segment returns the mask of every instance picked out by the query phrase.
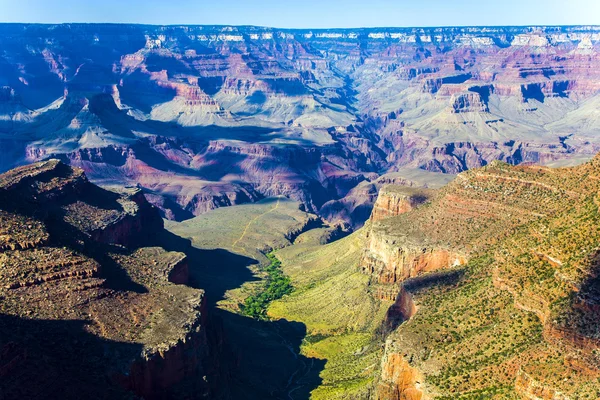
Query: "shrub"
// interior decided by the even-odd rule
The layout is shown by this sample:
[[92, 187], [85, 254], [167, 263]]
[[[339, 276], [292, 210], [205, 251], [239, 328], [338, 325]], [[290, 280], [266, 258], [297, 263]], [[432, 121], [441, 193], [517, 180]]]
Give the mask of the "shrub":
[[266, 255], [270, 261], [269, 265], [263, 269], [267, 273], [267, 277], [265, 283], [257, 294], [249, 296], [241, 306], [242, 313], [253, 318], [262, 319], [268, 318], [266, 312], [270, 302], [281, 298], [285, 295], [291, 293], [293, 289], [290, 278], [285, 276], [281, 268], [281, 263], [272, 252]]

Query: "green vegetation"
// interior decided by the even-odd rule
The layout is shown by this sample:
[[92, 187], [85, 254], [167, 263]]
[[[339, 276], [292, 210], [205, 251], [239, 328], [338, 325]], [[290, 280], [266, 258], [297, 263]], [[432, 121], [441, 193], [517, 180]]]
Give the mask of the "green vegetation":
[[[267, 279], [246, 285], [233, 296], [230, 289], [226, 301], [255, 319], [285, 320], [303, 324], [307, 332], [300, 345], [300, 356], [319, 364], [319, 385], [310, 388], [312, 400], [365, 398], [372, 394], [382, 369], [406, 369], [397, 357], [381, 358], [385, 355], [398, 354], [412, 368], [398, 375], [407, 377], [413, 369], [422, 375], [416, 376], [422, 389], [441, 398], [474, 399], [516, 399], [520, 389], [516, 375], [522, 373], [549, 389], [556, 389], [575, 398], [597, 398], [597, 377], [574, 373], [560, 347], [543, 339], [549, 332], [556, 341], [593, 337], [599, 324], [593, 307], [587, 307], [583, 297], [573, 295], [574, 288], [584, 292], [595, 285], [589, 274], [596, 272], [600, 217], [596, 171], [600, 169], [600, 158], [595, 165], [556, 171], [533, 167], [513, 167], [497, 162], [476, 171], [470, 171], [440, 191], [436, 199], [413, 212], [378, 222], [330, 244], [321, 245], [325, 229], [309, 231], [298, 237], [294, 244], [285, 243], [268, 248], [279, 248], [276, 258], [271, 252], [261, 271]], [[404, 241], [432, 249], [440, 246], [465, 250], [471, 261], [453, 271], [451, 280], [425, 279], [426, 284], [409, 288], [419, 312], [388, 335], [384, 347], [378, 330], [392, 301], [381, 299], [381, 291], [390, 289], [362, 272], [359, 264], [369, 239], [368, 230], [400, 245]], [[290, 215], [283, 215], [284, 202], [275, 209], [271, 202], [253, 210], [252, 218], [245, 217], [227, 238], [235, 238], [233, 251], [249, 254], [256, 248], [263, 258], [268, 249], [255, 247], [261, 237], [258, 232], [267, 231], [280, 219], [291, 222]], [[394, 391], [397, 382], [383, 382]], [[593, 349], [596, 342], [582, 343]], [[591, 361], [581, 358], [582, 365]], [[382, 359], [390, 364], [381, 366]]]
[[514, 359], [523, 358], [526, 351], [543, 343], [542, 326], [535, 315], [515, 308], [512, 295], [493, 286], [491, 269], [496, 259], [488, 256], [473, 258], [464, 268], [464, 276], [456, 284], [449, 286], [434, 286], [413, 294], [420, 306], [419, 311], [408, 323], [402, 325], [391, 336], [401, 349], [405, 349], [414, 367], [421, 370], [428, 365], [436, 365], [436, 373], [425, 375], [425, 383], [443, 398], [477, 399], [482, 398], [514, 398]]
[[514, 392], [514, 388], [508, 384], [504, 386], [492, 386], [487, 388], [474, 390], [459, 395], [443, 396], [438, 397], [441, 400], [452, 400], [456, 399], [469, 400], [487, 400], [493, 398], [514, 399], [518, 398]]
[[302, 343], [302, 354], [309, 357], [327, 360], [324, 370], [320, 374], [322, 381], [321, 385], [311, 392], [311, 399], [318, 400], [344, 399], [351, 398], [359, 399], [366, 398], [378, 372], [383, 353], [380, 343], [376, 342], [370, 332], [350, 332], [346, 333], [333, 335], [312, 343], [306, 340]]
[[272, 252], [266, 255], [271, 263], [263, 269], [268, 275], [265, 283], [259, 292], [247, 298], [244, 303], [239, 306], [243, 314], [258, 319], [267, 319], [267, 315], [266, 311], [269, 304], [274, 300], [281, 299], [284, 295], [289, 294], [294, 290], [290, 278], [285, 276], [281, 268], [281, 263]]
[[306, 325], [307, 334], [301, 345], [301, 355], [313, 359], [327, 360], [324, 369], [320, 372], [321, 384], [311, 392], [311, 400], [357, 399], [368, 398], [379, 371], [383, 349], [382, 344], [375, 334], [392, 302], [378, 299], [371, 292], [369, 276], [361, 273], [358, 264], [365, 245], [364, 231], [361, 230], [330, 244], [324, 245], [301, 243], [277, 251], [277, 257], [281, 260], [284, 272], [293, 281], [295, 289], [292, 294], [269, 304], [268, 315], [275, 319], [284, 319], [301, 322]]

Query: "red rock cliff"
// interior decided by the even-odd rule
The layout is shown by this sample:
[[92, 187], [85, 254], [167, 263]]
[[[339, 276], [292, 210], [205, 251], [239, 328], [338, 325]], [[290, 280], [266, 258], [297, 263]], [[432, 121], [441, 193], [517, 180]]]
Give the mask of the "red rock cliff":
[[386, 185], [380, 189], [379, 194], [375, 203], [370, 217], [371, 221], [376, 221], [401, 214], [410, 211], [427, 200], [431, 192], [424, 189], [417, 189], [395, 185]]
[[410, 365], [403, 355], [402, 349], [398, 349], [393, 341], [386, 341], [385, 352], [381, 362], [381, 375], [376, 387], [375, 400], [425, 400], [429, 398], [423, 392], [420, 385], [424, 378], [421, 373]]

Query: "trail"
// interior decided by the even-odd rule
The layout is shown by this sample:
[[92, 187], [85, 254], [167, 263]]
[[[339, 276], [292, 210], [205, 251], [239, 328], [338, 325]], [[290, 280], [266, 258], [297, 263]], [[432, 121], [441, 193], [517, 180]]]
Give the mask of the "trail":
[[[297, 353], [291, 343], [282, 335], [277, 327], [273, 331], [281, 340], [281, 344], [287, 348], [295, 359], [300, 361], [300, 364], [296, 370], [292, 373], [287, 382], [286, 388], [285, 388], [287, 396], [290, 400], [293, 400], [292, 393], [305, 385], [299, 383], [302, 379], [308, 375], [314, 366], [314, 360], [311, 360], [310, 366], [306, 364], [303, 360], [299, 359], [299, 353]], [[243, 253], [248, 254], [247, 250], [243, 247], [238, 245], [244, 238], [248, 232], [250, 226], [264, 216], [278, 209], [280, 202], [280, 198], [278, 198], [274, 207], [263, 213], [255, 217], [247, 223], [241, 235], [232, 245], [232, 249], [240, 249]]]
[[[290, 400], [294, 400], [292, 393], [297, 390], [303, 387], [305, 385], [301, 384], [299, 384], [294, 387], [290, 389], [287, 393]], [[294, 381], [298, 382], [307, 375], [308, 375], [314, 366], [314, 359], [311, 359], [311, 364], [305, 372], [305, 374]], [[298, 368], [298, 370], [294, 373], [290, 379], [291, 380], [292, 380], [299, 371], [307, 367], [305, 363], [303, 361], [303, 366]], [[292, 382], [291, 382], [287, 385], [289, 386]]]
[[[236, 248], [238, 243], [244, 238], [247, 233], [250, 226], [259, 219], [265, 215], [274, 211], [278, 208], [280, 203], [279, 197], [275, 206], [269, 210], [257, 216], [248, 222], [248, 223], [245, 227], [240, 237], [233, 243], [232, 248], [234, 249]], [[246, 252], [246, 250], [243, 246], [239, 248], [243, 250], [243, 252]]]

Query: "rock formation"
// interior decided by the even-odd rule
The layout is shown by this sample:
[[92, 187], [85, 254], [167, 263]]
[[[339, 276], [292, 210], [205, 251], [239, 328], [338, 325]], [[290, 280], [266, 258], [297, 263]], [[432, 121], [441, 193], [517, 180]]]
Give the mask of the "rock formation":
[[375, 197], [369, 186], [383, 174], [403, 169], [426, 170], [454, 174], [499, 160], [515, 164], [526, 162], [547, 163], [590, 156], [600, 149], [596, 134], [600, 119], [592, 117], [598, 106], [599, 85], [598, 27], [391, 28], [344, 30], [283, 30], [259, 27], [95, 25], [30, 25], [8, 24], [0, 26], [1, 69], [0, 104], [0, 170], [53, 157], [83, 169], [92, 181], [104, 184], [138, 185], [168, 219], [184, 220], [218, 207], [252, 202], [274, 195], [284, 195], [304, 203], [307, 210], [357, 228], [367, 219]]
[[360, 261], [361, 270], [370, 276], [374, 296], [386, 300], [395, 300], [382, 324], [382, 332], [388, 334], [375, 398], [431, 398], [442, 395], [454, 396], [475, 391], [485, 396], [503, 398], [515, 395], [525, 399], [568, 399], [594, 397], [598, 392], [597, 378], [600, 370], [598, 329], [597, 252], [597, 204], [599, 160], [597, 155], [592, 161], [577, 167], [556, 169], [534, 166], [513, 167], [499, 162], [460, 174], [452, 183], [434, 193], [428, 203], [402, 214], [371, 222], [366, 227], [367, 246]]
[[415, 189], [408, 187], [396, 185], [386, 185], [380, 190], [372, 211], [370, 217], [371, 221], [376, 221], [390, 217], [399, 215], [412, 210], [417, 206], [425, 202], [432, 192], [422, 189]]
[[382, 359], [382, 371], [380, 380], [377, 387], [375, 399], [380, 400], [422, 400], [427, 398], [420, 389], [421, 382], [424, 378], [420, 372], [409, 364], [402, 355], [402, 349], [394, 348], [395, 343], [391, 341], [387, 341], [385, 347], [385, 353]]
[[190, 396], [200, 398], [210, 393], [213, 367], [209, 361], [211, 352], [207, 337], [207, 312], [202, 290], [188, 287], [188, 267], [185, 254], [166, 251], [159, 247], [147, 247], [162, 230], [162, 221], [157, 210], [147, 202], [139, 190], [116, 192], [99, 188], [88, 181], [82, 170], [68, 166], [56, 159], [17, 168], [0, 176], [0, 393], [7, 398], [37, 398], [61, 394], [61, 398], [121, 398], [133, 395], [145, 398], [169, 398], [181, 387], [186, 387]]

